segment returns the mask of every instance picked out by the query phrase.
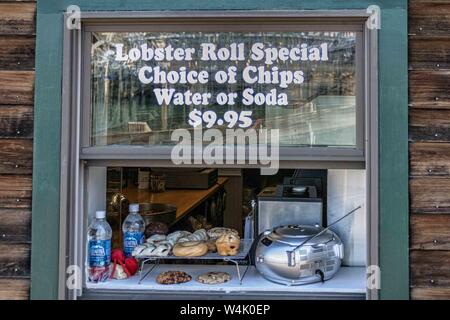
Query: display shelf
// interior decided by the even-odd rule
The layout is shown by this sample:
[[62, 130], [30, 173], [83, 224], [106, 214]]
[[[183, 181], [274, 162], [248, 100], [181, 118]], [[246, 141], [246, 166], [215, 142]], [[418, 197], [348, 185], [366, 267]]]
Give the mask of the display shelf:
[[[206, 255], [197, 257], [179, 257], [171, 255], [163, 257], [151, 256], [141, 256], [136, 258], [140, 260], [139, 279], [139, 284], [159, 265], [161, 260], [220, 260], [233, 263], [235, 265], [238, 278], [242, 285], [242, 281], [248, 270], [251, 262], [249, 257], [249, 253], [252, 246], [253, 240], [251, 239], [241, 239], [239, 251], [237, 255], [231, 256], [222, 256], [217, 253], [207, 253]], [[240, 265], [243, 262], [247, 263], [243, 273], [241, 274]], [[154, 262], [148, 270], [144, 270], [146, 265], [150, 262]]]
[[[161, 272], [173, 270], [183, 271], [192, 276], [192, 281], [183, 284], [165, 285], [159, 284], [155, 281], [156, 276], [148, 277], [139, 285], [139, 275], [123, 280], [111, 280], [101, 283], [87, 283], [87, 289], [96, 290], [117, 290], [124, 291], [170, 293], [187, 293], [204, 292], [230, 294], [230, 295], [243, 293], [247, 294], [254, 293], [255, 295], [262, 294], [285, 294], [308, 294], [312, 296], [323, 294], [354, 294], [362, 296], [366, 293], [366, 271], [365, 267], [341, 267], [333, 278], [322, 283], [321, 282], [310, 284], [294, 286], [287, 286], [271, 282], [262, 277], [254, 266], [250, 266], [244, 281], [241, 286], [234, 267], [230, 265], [197, 265], [161, 264], [156, 267], [154, 274], [156, 275]], [[212, 285], [203, 284], [196, 281], [198, 276], [211, 271], [219, 271], [228, 272], [232, 277], [231, 281], [222, 284]]]
[[150, 259], [157, 260], [163, 260], [165, 259], [172, 260], [225, 260], [225, 259], [240, 260], [246, 259], [246, 258], [251, 248], [253, 241], [252, 239], [241, 239], [240, 244], [240, 248], [238, 254], [233, 256], [224, 256], [220, 255], [216, 252], [215, 254], [210, 252], [205, 255], [201, 256], [191, 257], [179, 257], [171, 255], [162, 257], [152, 256], [140, 256], [135, 258], [142, 260]]

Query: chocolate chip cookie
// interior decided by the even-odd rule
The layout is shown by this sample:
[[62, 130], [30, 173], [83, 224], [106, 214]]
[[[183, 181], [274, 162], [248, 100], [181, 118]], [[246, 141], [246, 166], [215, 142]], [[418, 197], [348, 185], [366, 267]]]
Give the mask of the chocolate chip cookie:
[[225, 272], [208, 272], [208, 273], [198, 276], [197, 281], [201, 283], [208, 284], [219, 284], [227, 282], [231, 280], [231, 275]]
[[192, 280], [192, 277], [188, 274], [182, 271], [167, 271], [159, 274], [156, 279], [157, 283], [162, 284], [175, 284], [184, 283], [188, 282]]

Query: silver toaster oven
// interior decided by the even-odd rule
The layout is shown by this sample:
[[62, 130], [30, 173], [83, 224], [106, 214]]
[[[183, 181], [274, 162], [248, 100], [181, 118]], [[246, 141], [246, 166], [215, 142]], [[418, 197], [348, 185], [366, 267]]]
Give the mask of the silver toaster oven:
[[[258, 195], [258, 203], [256, 223], [256, 229], [258, 235], [265, 231], [270, 230], [279, 226], [296, 225], [318, 225], [325, 228], [327, 224], [326, 189], [327, 170], [308, 170], [308, 173], [316, 177], [299, 177], [285, 178], [282, 184], [272, 187], [268, 187], [262, 190]], [[307, 171], [302, 170], [303, 174]]]

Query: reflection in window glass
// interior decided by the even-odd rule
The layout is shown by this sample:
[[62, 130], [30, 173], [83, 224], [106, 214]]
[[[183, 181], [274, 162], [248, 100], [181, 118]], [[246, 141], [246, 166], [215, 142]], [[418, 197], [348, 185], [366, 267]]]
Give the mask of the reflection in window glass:
[[[354, 148], [356, 144], [355, 85], [355, 60], [356, 34], [352, 32], [244, 32], [240, 33], [186, 32], [93, 33], [91, 56], [91, 90], [92, 115], [91, 144], [95, 146], [108, 145], [168, 145], [176, 143], [170, 140], [172, 130], [180, 128], [193, 129], [189, 122], [189, 114], [195, 109], [202, 111], [214, 110], [218, 119], [222, 119], [227, 111], [251, 111], [252, 128], [280, 129], [280, 145], [285, 146], [343, 147]], [[301, 44], [307, 44], [308, 48], [318, 48], [326, 42], [328, 57], [327, 61], [278, 60], [269, 66], [265, 60], [255, 61], [250, 59], [250, 48], [256, 43], [263, 43], [265, 48], [301, 48]], [[168, 72], [172, 70], [205, 70], [210, 73], [207, 83], [164, 84], [142, 83], [139, 78], [139, 71], [146, 66]], [[177, 48], [194, 48], [198, 50], [190, 61], [145, 60], [139, 59], [135, 61], [129, 57], [118, 62], [117, 44], [122, 44], [123, 56], [135, 48], [140, 48], [143, 44], [152, 49], [170, 47]], [[304, 82], [283, 87], [273, 83], [246, 83], [241, 72], [248, 66], [262, 67], [270, 71], [303, 71]], [[213, 43], [219, 48], [241, 43], [245, 46], [245, 59], [237, 61], [203, 61], [199, 58], [201, 43]], [[153, 89], [173, 89], [177, 92], [211, 93], [211, 100], [205, 105], [177, 105], [173, 103], [158, 103]], [[236, 83], [219, 84], [213, 80], [215, 72], [226, 69], [231, 66], [237, 67]], [[252, 89], [254, 93], [263, 93], [267, 100], [261, 104], [245, 105], [242, 100], [246, 89]], [[233, 105], [220, 105], [214, 100], [219, 92], [229, 93], [236, 92], [238, 97]], [[277, 99], [279, 94], [286, 94], [287, 104], [271, 103], [267, 94], [275, 91]], [[215, 123], [213, 127], [223, 130], [227, 128], [226, 124]]]

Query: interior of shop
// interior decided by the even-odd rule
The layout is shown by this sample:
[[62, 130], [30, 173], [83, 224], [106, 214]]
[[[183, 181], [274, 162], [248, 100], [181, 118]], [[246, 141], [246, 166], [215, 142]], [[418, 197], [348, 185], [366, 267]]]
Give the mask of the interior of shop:
[[[246, 293], [280, 295], [298, 294], [327, 295], [345, 294], [366, 298], [366, 270], [368, 249], [366, 197], [366, 170], [332, 169], [282, 169], [274, 176], [262, 176], [259, 169], [170, 168], [105, 167], [89, 166], [86, 177], [85, 226], [89, 225], [96, 210], [106, 210], [106, 218], [112, 229], [112, 249], [123, 247], [122, 225], [128, 214], [129, 204], [139, 204], [139, 212], [145, 221], [144, 246], [132, 253], [139, 263], [137, 273], [125, 279], [109, 279], [104, 282], [92, 283], [85, 273], [85, 289], [96, 291], [149, 292], [161, 294], [187, 292], [203, 292], [236, 295]], [[178, 250], [180, 237], [170, 244], [166, 252], [160, 248], [170, 238], [182, 233], [186, 237], [191, 237], [207, 249]], [[171, 284], [160, 283], [158, 276], [167, 271], [181, 271], [188, 279]], [[232, 234], [225, 244], [220, 236]], [[201, 278], [211, 272], [214, 279]]]

